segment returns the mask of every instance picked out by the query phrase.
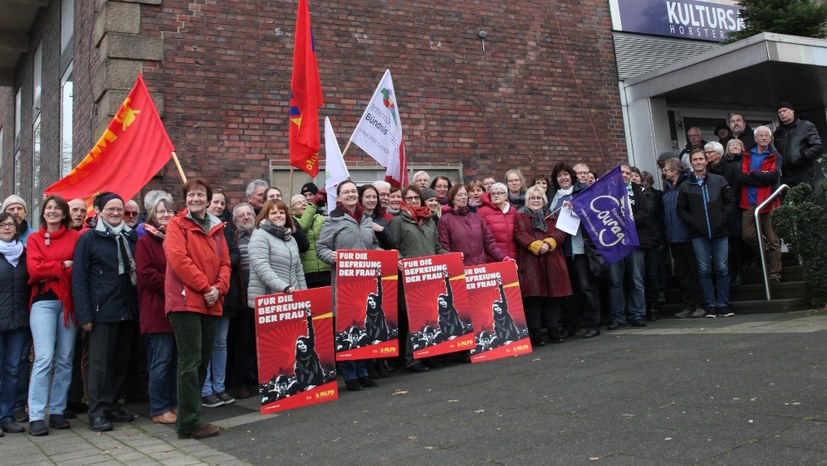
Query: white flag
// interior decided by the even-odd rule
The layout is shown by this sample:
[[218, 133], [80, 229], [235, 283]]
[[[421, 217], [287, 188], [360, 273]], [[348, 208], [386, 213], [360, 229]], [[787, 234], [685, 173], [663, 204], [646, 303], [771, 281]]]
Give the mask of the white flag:
[[394, 184], [401, 184], [407, 181], [407, 167], [404, 154], [402, 127], [397, 100], [390, 71], [386, 70], [352, 136], [350, 140], [362, 149], [382, 166], [387, 167], [386, 180]]
[[325, 120], [325, 187], [327, 194], [328, 213], [336, 208], [337, 195], [336, 192], [338, 185], [349, 178], [349, 173], [342, 156], [341, 150], [336, 139], [332, 126], [328, 117]]

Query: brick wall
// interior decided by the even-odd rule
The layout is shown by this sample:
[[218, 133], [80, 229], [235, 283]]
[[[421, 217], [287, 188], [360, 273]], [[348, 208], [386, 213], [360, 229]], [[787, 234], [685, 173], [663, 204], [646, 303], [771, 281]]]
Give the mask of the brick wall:
[[[608, 3], [602, 0], [556, 0], [541, 4], [526, 0], [506, 2], [347, 1], [329, 2], [311, 0], [310, 7], [325, 102], [320, 116], [330, 116], [343, 148], [385, 68], [392, 70], [411, 163], [464, 164], [466, 181], [493, 173], [501, 178], [507, 169], [517, 167], [530, 174], [548, 172], [557, 160], [587, 161], [598, 173], [626, 157]], [[163, 60], [140, 62], [149, 90], [162, 105], [164, 122], [188, 176], [199, 175], [225, 188], [236, 202], [249, 179], [268, 178], [269, 161], [288, 161], [288, 102], [297, 1], [185, 0], [129, 0], [130, 5], [140, 4], [140, 29], [134, 40], [153, 38], [163, 40]], [[74, 156], [76, 164], [92, 146], [110, 117], [115, 97], [127, 87], [101, 75], [106, 58], [98, 47], [106, 9], [116, 1], [76, 1], [74, 49]], [[42, 39], [59, 44], [59, 1], [41, 10], [31, 32], [32, 48]], [[56, 178], [59, 156], [59, 117], [44, 130], [43, 188]], [[59, 72], [53, 69], [55, 57], [44, 54], [44, 93], [59, 116]], [[147, 187], [176, 190], [180, 180], [171, 162]], [[17, 77], [24, 90], [24, 102], [31, 102], [31, 53], [22, 58]], [[9, 195], [13, 152], [4, 146], [3, 193]], [[31, 145], [31, 105], [24, 105], [24, 141]], [[13, 121], [13, 109], [0, 93], [1, 121]], [[353, 147], [347, 160], [370, 160]], [[485, 52], [478, 33], [486, 30]]]
[[[466, 180], [492, 173], [500, 175], [515, 166], [527, 171], [548, 173], [556, 160], [586, 161], [601, 171], [626, 157], [608, 5], [606, 1], [553, 1], [539, 8], [537, 2], [518, 0], [510, 2], [365, 2], [311, 2], [310, 7], [325, 102], [321, 115], [330, 117], [343, 148], [385, 68], [392, 70], [406, 136], [406, 147], [412, 162], [464, 163]], [[268, 161], [288, 159], [287, 113], [297, 1], [164, 1], [161, 6], [142, 5], [142, 33], [164, 37], [164, 62], [145, 66], [144, 73], [151, 93], [164, 93], [165, 123], [187, 172], [197, 174], [224, 186], [232, 194], [241, 192], [248, 181], [258, 176], [267, 179]], [[179, 180], [170, 164], [161, 183], [167, 190]], [[478, 31], [487, 31], [484, 53]]]

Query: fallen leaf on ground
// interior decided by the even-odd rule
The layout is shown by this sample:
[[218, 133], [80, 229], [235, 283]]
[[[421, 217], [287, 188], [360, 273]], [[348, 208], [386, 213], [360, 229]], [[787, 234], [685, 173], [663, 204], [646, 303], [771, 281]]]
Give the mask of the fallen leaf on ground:
[[404, 395], [408, 393], [408, 390], [398, 389], [396, 389], [392, 394], [392, 396], [400, 395]]

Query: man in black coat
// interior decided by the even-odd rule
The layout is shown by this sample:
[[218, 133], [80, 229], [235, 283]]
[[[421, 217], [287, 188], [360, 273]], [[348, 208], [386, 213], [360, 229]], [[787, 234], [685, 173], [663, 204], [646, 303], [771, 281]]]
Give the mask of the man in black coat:
[[782, 167], [781, 183], [792, 187], [803, 182], [810, 183], [815, 189], [816, 172], [815, 161], [822, 155], [822, 142], [815, 126], [811, 122], [797, 118], [793, 105], [785, 101], [778, 104], [778, 114], [781, 124], [774, 133], [774, 146], [781, 154], [783, 162]]

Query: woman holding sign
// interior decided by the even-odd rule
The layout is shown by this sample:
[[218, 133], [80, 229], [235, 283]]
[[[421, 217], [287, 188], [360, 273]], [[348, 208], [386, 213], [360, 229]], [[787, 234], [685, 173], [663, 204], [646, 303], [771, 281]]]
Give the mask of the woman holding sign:
[[[337, 203], [336, 207], [325, 221], [316, 248], [318, 258], [332, 266], [331, 277], [335, 299], [337, 250], [342, 249], [368, 250], [380, 248], [372, 227], [373, 221], [371, 216], [366, 215], [362, 207], [359, 203], [359, 194], [356, 184], [351, 181], [344, 181], [337, 186]], [[347, 390], [352, 391], [361, 390], [365, 387], [376, 387], [377, 385], [369, 376], [367, 361], [362, 360], [356, 361], [341, 361], [339, 365], [344, 377]]]
[[555, 227], [557, 218], [549, 213], [547, 198], [543, 189], [537, 186], [531, 186], [526, 192], [526, 205], [519, 210], [516, 218], [514, 234], [518, 245], [519, 277], [531, 342], [537, 347], [545, 344], [539, 332], [543, 325], [548, 329], [550, 342], [559, 344], [563, 341], [558, 329], [559, 318], [562, 298], [573, 294], [561, 246], [567, 235]]
[[[415, 185], [411, 185], [404, 189], [405, 203], [402, 204], [400, 214], [391, 221], [390, 226], [391, 233], [398, 247], [400, 257], [404, 259], [449, 253], [440, 243], [436, 224], [432, 217], [430, 208], [421, 204], [422, 191]], [[406, 352], [405, 359], [408, 370], [412, 372], [424, 372], [430, 370], [424, 364], [413, 359], [410, 337], [408, 330], [407, 316], [402, 282], [400, 278], [398, 287], [399, 330], [399, 335], [406, 335]]]

